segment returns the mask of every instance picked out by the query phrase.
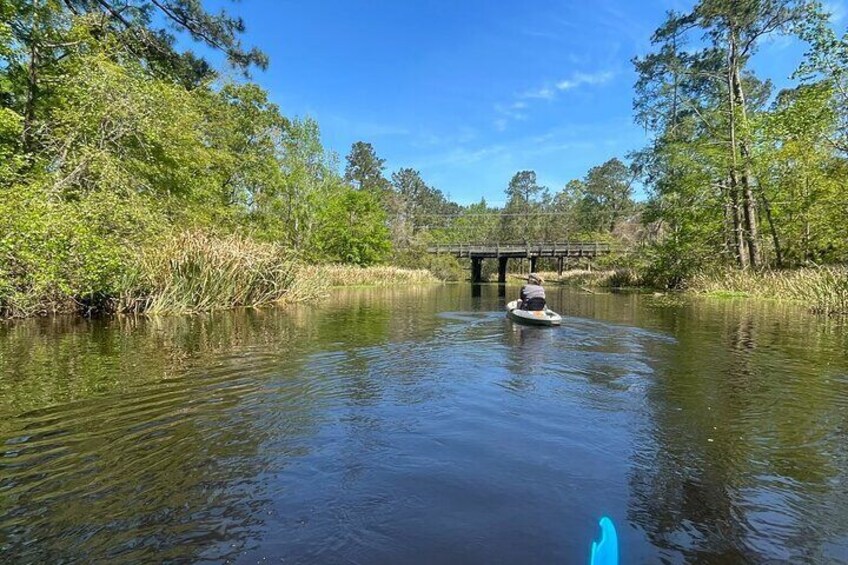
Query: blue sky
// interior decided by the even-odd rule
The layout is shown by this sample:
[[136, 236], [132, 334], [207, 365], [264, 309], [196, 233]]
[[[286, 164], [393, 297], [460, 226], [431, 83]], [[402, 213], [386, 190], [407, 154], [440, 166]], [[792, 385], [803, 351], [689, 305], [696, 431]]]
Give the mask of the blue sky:
[[[388, 172], [404, 166], [419, 169], [426, 181], [462, 204], [485, 198], [491, 203], [502, 203], [504, 188], [516, 170], [533, 169], [543, 185], [558, 191], [570, 179], [583, 177], [590, 167], [645, 145], [646, 135], [631, 119], [634, 75], [631, 59], [650, 50], [650, 37], [668, 9], [685, 10], [693, 4], [683, 0], [539, 0], [528, 2], [484, 0], [311, 0], [246, 0], [238, 4], [217, 0], [206, 5], [225, 8], [244, 18], [247, 28], [245, 43], [258, 46], [270, 56], [270, 69], [254, 73], [254, 80], [266, 88], [287, 116], [312, 116], [320, 124], [325, 147], [339, 154], [341, 165], [353, 141], [369, 141], [386, 161]], [[770, 77], [778, 87], [785, 86], [801, 58], [803, 47], [787, 39], [767, 41], [753, 63], [760, 75]], [[844, 30], [844, 3], [829, 3]]]

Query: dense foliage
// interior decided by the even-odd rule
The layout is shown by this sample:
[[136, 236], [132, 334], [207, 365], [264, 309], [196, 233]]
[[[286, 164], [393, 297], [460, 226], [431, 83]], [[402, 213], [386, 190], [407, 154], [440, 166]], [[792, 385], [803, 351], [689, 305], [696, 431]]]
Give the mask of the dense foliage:
[[[636, 159], [651, 192], [645, 219], [655, 227], [653, 271], [658, 281], [678, 285], [696, 272], [718, 264], [744, 267], [813, 265], [848, 261], [848, 210], [844, 188], [848, 179], [844, 126], [848, 118], [845, 94], [848, 35], [839, 40], [828, 25], [828, 17], [818, 3], [804, 0], [701, 0], [688, 13], [671, 13], [653, 37], [655, 51], [634, 61], [639, 77], [635, 102], [637, 120], [654, 134], [652, 142]], [[781, 34], [803, 39], [811, 47], [797, 75], [804, 80], [798, 87], [773, 94], [770, 80], [755, 75], [749, 62], [761, 43]]]
[[[20, 314], [52, 310], [116, 308], [122, 296], [138, 294], [140, 281], [155, 279], [156, 273], [143, 273], [149, 249], [178, 249], [167, 242], [180, 241], [184, 232], [203, 233], [218, 237], [221, 246], [234, 245], [231, 234], [240, 234], [276, 247], [286, 266], [294, 259], [370, 264], [387, 257], [389, 244], [385, 213], [374, 196], [348, 186], [339, 174], [336, 159], [323, 150], [317, 125], [310, 119], [287, 119], [258, 85], [220, 80], [207, 64], [190, 53], [176, 53], [172, 36], [152, 23], [163, 20], [224, 53], [235, 66], [245, 71], [267, 63], [263, 53], [242, 48], [238, 38], [242, 23], [224, 14], [205, 13], [198, 1], [122, 2], [119, 10], [111, 2], [0, 1], [0, 231], [0, 312]], [[266, 265], [273, 254], [265, 246], [233, 246], [255, 258], [257, 265]], [[197, 246], [198, 254], [215, 245]]]

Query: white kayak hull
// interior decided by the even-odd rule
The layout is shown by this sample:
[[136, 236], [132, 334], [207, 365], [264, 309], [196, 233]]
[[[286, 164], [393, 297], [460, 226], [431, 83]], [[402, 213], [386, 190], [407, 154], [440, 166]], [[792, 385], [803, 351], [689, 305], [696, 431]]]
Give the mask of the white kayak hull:
[[530, 325], [547, 326], [560, 326], [562, 319], [560, 315], [546, 308], [542, 311], [530, 311], [518, 309], [518, 300], [508, 303], [506, 307], [507, 311], [507, 316], [514, 322]]

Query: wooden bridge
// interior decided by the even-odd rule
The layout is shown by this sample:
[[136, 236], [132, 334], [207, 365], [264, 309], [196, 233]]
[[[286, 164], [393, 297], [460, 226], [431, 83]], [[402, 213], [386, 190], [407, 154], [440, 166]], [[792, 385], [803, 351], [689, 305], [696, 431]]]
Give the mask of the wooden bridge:
[[482, 259], [498, 258], [498, 282], [506, 283], [507, 261], [512, 258], [517, 259], [529, 259], [531, 272], [536, 271], [536, 264], [539, 257], [558, 258], [558, 274], [562, 273], [564, 260], [568, 258], [593, 258], [610, 253], [614, 249], [609, 243], [593, 242], [563, 242], [559, 243], [533, 243], [463, 244], [441, 244], [428, 247], [428, 252], [436, 254], [449, 254], [459, 258], [471, 258], [472, 282], [480, 282], [482, 278]]

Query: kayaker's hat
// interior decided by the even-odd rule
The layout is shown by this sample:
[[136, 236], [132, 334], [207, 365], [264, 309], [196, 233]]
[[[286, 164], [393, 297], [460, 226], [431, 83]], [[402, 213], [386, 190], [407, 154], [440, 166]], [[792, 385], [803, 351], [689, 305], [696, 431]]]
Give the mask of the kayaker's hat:
[[527, 281], [533, 283], [539, 284], [543, 283], [541, 278], [538, 274], [534, 273], [529, 273]]

